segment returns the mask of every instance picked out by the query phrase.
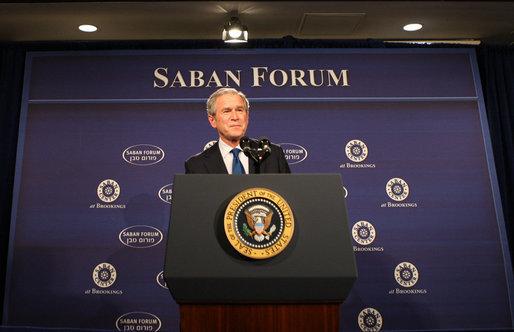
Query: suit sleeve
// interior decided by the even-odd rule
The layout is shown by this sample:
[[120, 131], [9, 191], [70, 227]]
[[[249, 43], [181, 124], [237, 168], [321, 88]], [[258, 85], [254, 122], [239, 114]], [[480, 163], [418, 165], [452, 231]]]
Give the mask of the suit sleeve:
[[282, 148], [279, 147], [279, 173], [291, 173], [291, 171], [288, 163], [286, 159]]
[[188, 161], [185, 161], [185, 174], [191, 174], [192, 172], [190, 169]]
[[205, 165], [201, 162], [200, 156], [196, 155], [186, 160], [185, 165], [185, 173], [188, 174], [199, 174], [208, 173], [206, 167], [205, 169]]

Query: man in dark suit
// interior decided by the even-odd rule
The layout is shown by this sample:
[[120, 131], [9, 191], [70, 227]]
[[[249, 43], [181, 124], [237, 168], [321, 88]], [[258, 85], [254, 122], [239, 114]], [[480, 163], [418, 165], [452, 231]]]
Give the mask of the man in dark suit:
[[[290, 169], [286, 160], [282, 149], [276, 145], [271, 144], [271, 154], [259, 165], [242, 153], [240, 145], [240, 139], [244, 136], [248, 126], [249, 116], [249, 103], [245, 95], [241, 92], [231, 88], [221, 88], [214, 92], [209, 98], [207, 102], [207, 107], [208, 119], [211, 126], [217, 130], [220, 137], [217, 143], [200, 153], [188, 159], [185, 163], [185, 169], [186, 173], [209, 173], [232, 174], [244, 174], [255, 173], [257, 168], [260, 166], [260, 173], [290, 173]], [[251, 141], [251, 147], [257, 147], [257, 142]]]

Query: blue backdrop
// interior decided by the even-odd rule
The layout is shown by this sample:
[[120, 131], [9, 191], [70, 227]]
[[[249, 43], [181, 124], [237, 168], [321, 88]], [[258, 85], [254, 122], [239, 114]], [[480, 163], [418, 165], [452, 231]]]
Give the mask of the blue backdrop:
[[292, 50], [31, 53], [28, 57], [21, 120], [4, 317], [4, 322], [11, 325], [178, 331], [178, 310], [162, 279], [165, 243], [172, 193], [172, 175], [184, 172], [183, 161], [218, 137], [206, 120], [205, 99], [222, 84], [243, 90], [251, 100], [249, 136], [258, 137], [265, 135], [283, 148], [294, 173], [341, 173], [348, 194], [347, 205], [359, 273], [357, 284], [341, 308], [341, 330], [497, 328], [512, 327], [511, 282], [509, 259], [479, 80], [473, 50]]

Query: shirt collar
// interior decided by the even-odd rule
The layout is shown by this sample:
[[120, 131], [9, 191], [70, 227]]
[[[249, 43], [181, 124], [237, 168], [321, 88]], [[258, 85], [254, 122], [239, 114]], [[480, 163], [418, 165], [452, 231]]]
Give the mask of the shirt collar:
[[[218, 145], [219, 144], [220, 151], [223, 157], [224, 157], [230, 153], [234, 149], [226, 143], [225, 143], [220, 137]], [[240, 146], [238, 144], [237, 148], [238, 148], [241, 150]]]

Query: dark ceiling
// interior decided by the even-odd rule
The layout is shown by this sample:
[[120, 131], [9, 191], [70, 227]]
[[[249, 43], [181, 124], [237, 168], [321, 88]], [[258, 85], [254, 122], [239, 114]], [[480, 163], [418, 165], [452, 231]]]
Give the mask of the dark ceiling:
[[[371, 39], [402, 41], [453, 41], [475, 43], [479, 41], [491, 44], [512, 44], [514, 40], [514, 1], [508, 1], [119, 1], [115, 2], [103, 1], [13, 1], [0, 3], [0, 41], [51, 41], [74, 40], [149, 40], [172, 39], [220, 39], [222, 29], [232, 15], [237, 14], [242, 22], [248, 27], [250, 39], [279, 38], [286, 36], [307, 39]], [[414, 22], [422, 23], [425, 28], [416, 32], [406, 32], [402, 30], [403, 25]], [[97, 25], [99, 29], [96, 33], [85, 33], [78, 30], [77, 26], [84, 23]]]

